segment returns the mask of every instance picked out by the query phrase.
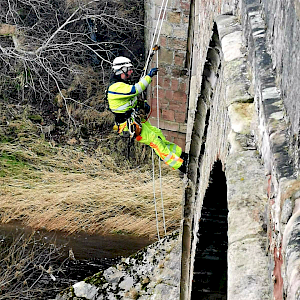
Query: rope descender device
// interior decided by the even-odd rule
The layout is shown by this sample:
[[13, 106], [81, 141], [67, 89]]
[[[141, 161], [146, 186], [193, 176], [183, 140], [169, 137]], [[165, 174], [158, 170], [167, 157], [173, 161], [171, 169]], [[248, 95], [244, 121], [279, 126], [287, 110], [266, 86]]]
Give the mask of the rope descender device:
[[160, 46], [159, 45], [155, 45], [152, 49], [152, 53], [150, 54], [150, 58], [152, 58], [154, 56], [155, 52], [159, 50], [160, 48]]
[[154, 55], [160, 48], [160, 46], [159, 45], [155, 45], [151, 50], [152, 50], [151, 54], [149, 50], [149, 55], [146, 63], [143, 70], [143, 76], [142, 74], [141, 78], [145, 75], [145, 71], [146, 72], [151, 61]]
[[161, 48], [160, 47], [159, 45], [155, 45], [152, 49], [153, 51], [157, 51]]

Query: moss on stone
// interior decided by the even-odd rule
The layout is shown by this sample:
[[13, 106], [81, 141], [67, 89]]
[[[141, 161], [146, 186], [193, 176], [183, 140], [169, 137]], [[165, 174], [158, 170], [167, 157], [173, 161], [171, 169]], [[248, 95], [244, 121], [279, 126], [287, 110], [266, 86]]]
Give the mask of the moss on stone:
[[103, 271], [99, 271], [101, 272], [95, 274], [92, 276], [88, 277], [85, 279], [84, 280], [85, 283], [89, 283], [90, 284], [98, 287], [106, 283], [107, 283], [107, 281], [103, 275], [104, 272]]
[[147, 291], [147, 286], [148, 286], [150, 282], [150, 278], [148, 277], [146, 277], [142, 279], [141, 282], [141, 289], [145, 291]]
[[76, 295], [75, 295], [73, 286], [71, 286], [64, 290], [59, 293], [60, 296], [62, 300], [72, 300], [74, 299]]

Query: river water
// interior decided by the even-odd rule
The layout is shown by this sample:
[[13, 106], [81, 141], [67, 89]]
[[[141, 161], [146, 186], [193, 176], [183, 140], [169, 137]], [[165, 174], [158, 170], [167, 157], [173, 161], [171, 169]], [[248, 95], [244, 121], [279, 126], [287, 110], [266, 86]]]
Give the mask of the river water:
[[[111, 259], [122, 256], [126, 257], [145, 247], [153, 242], [149, 238], [118, 234], [112, 235], [91, 235], [84, 233], [80, 233], [72, 235], [67, 235], [62, 232], [49, 232], [45, 230], [35, 231], [37, 237], [41, 237], [46, 241], [52, 241], [58, 246], [62, 246], [68, 250], [72, 248], [75, 258], [78, 260], [101, 259], [106, 258]], [[16, 221], [12, 223], [4, 224], [0, 224], [0, 240], [7, 239], [23, 234], [30, 234], [34, 231], [32, 228], [24, 226]]]
[[[48, 232], [44, 230], [33, 231], [30, 227], [25, 226], [15, 221], [14, 223], [0, 224], [0, 249], [4, 248], [12, 242], [12, 240], [22, 236], [28, 236], [34, 233], [34, 239], [37, 243], [54, 244], [59, 248], [60, 255], [56, 257], [42, 267], [47, 270], [50, 264], [53, 269], [56, 280], [51, 281], [48, 273], [44, 271], [37, 270], [36, 275], [32, 276], [31, 281], [34, 282], [39, 278], [39, 283], [34, 285], [46, 291], [37, 297], [31, 299], [48, 299], [54, 297], [57, 292], [87, 277], [118, 263], [122, 257], [130, 256], [153, 242], [147, 238], [127, 235], [89, 235], [85, 233], [70, 235], [66, 235], [61, 232]], [[70, 259], [70, 251], [73, 255]], [[20, 299], [24, 299], [20, 294]]]

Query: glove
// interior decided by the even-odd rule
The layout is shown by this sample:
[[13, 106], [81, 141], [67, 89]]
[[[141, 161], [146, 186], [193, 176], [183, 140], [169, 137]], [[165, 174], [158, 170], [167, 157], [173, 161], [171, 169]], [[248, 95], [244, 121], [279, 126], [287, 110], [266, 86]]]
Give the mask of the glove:
[[151, 78], [152, 77], [156, 75], [158, 71], [158, 68], [152, 68], [148, 74]]
[[144, 105], [145, 107], [145, 112], [147, 116], [150, 112], [151, 110], [151, 109], [149, 104], [145, 101]]

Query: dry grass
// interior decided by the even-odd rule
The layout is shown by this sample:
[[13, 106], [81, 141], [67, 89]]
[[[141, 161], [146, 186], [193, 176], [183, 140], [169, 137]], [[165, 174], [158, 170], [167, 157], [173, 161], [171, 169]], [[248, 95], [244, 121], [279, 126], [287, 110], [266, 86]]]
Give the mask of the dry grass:
[[[37, 137], [31, 138], [27, 136], [26, 142], [0, 143], [0, 221], [6, 223], [15, 220], [20, 220], [25, 224], [37, 229], [42, 228], [49, 230], [62, 230], [69, 234], [81, 231], [92, 233], [123, 233], [155, 237], [156, 233], [156, 225], [153, 198], [152, 179], [152, 172], [151, 168], [130, 169], [128, 163], [120, 166], [110, 156], [103, 153], [100, 146], [91, 157], [78, 148], [71, 148], [53, 147], [47, 142]], [[182, 183], [176, 171], [171, 171], [163, 164], [163, 190], [166, 224], [168, 233], [179, 227], [181, 213]], [[156, 179], [156, 193], [160, 197], [159, 184], [160, 180]], [[162, 217], [160, 212], [160, 229], [163, 233]], [[161, 210], [160, 198], [157, 207]]]

